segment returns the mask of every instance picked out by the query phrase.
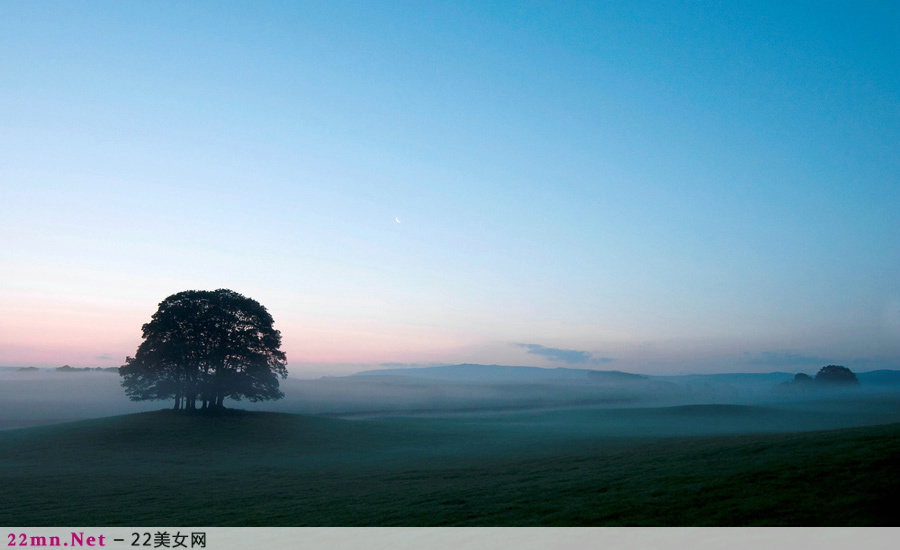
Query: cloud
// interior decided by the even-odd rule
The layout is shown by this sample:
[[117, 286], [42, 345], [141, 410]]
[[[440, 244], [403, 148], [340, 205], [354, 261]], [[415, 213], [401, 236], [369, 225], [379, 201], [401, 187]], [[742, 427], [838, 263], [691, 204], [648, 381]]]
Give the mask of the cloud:
[[754, 354], [748, 352], [744, 354], [749, 364], [754, 365], [761, 365], [777, 367], [812, 365], [819, 365], [823, 366], [833, 362], [833, 360], [825, 359], [819, 357], [802, 355], [798, 353], [787, 350], [780, 350], [778, 351], [766, 351]]
[[107, 361], [112, 361], [113, 357], [109, 354], [103, 354], [95, 357], [96, 360]]
[[554, 361], [560, 361], [569, 364], [601, 364], [613, 362], [615, 359], [604, 357], [593, 357], [592, 352], [577, 350], [570, 350], [555, 348], [548, 348], [544, 346], [535, 344], [518, 343], [514, 346], [527, 349], [528, 353], [542, 356]]

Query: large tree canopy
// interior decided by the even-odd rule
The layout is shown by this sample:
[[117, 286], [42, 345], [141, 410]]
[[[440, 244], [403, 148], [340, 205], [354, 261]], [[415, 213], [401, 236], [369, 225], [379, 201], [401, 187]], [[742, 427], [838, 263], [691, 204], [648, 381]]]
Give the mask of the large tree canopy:
[[280, 351], [281, 335], [273, 326], [274, 320], [263, 305], [232, 290], [221, 289], [213, 291], [189, 290], [172, 295], [159, 304], [158, 310], [142, 328], [143, 340], [134, 357], [129, 357], [119, 370], [126, 393], [131, 400], [175, 399], [175, 408], [195, 409], [199, 399], [204, 407], [222, 407], [226, 397], [238, 400], [245, 398], [254, 401], [282, 398], [277, 377], [287, 378], [285, 353]]

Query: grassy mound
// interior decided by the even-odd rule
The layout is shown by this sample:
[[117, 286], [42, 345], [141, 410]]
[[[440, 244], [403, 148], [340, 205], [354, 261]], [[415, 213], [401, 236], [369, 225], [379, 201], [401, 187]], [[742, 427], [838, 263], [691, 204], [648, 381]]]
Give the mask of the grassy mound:
[[[180, 414], [173, 411], [159, 411], [0, 433], [0, 517], [6, 525], [243, 525], [835, 525], [898, 525], [888, 506], [900, 488], [900, 424], [804, 433], [729, 436], [620, 438], [576, 430], [567, 435], [533, 425], [525, 416], [499, 423], [481, 419], [386, 419], [375, 421], [352, 421], [285, 414], [232, 411], [218, 415]], [[688, 417], [753, 414], [752, 410], [695, 408], [660, 412]]]

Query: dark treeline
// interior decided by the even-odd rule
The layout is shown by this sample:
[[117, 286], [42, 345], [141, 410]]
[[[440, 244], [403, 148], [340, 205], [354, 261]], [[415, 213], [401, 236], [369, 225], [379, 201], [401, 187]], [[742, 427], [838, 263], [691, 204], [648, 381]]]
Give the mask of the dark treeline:
[[859, 382], [858, 378], [851, 370], [846, 367], [837, 365], [827, 365], [819, 370], [815, 377], [811, 377], [804, 373], [796, 373], [794, 379], [783, 384], [792, 387], [811, 387], [816, 386], [820, 387], [827, 386], [858, 386]]

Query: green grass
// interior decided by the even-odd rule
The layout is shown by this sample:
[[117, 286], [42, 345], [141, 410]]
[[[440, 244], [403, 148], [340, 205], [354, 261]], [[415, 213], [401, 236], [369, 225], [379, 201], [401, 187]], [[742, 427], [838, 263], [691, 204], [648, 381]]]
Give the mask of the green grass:
[[[449, 419], [392, 419], [353, 421], [283, 414], [235, 412], [218, 416], [186, 415], [160, 411], [0, 433], [0, 524], [26, 526], [99, 525], [345, 526], [482, 525], [572, 526], [581, 525], [802, 525], [899, 525], [889, 509], [900, 490], [900, 424], [798, 433], [658, 437], [621, 437], [608, 431], [612, 413], [567, 412]], [[621, 412], [621, 417], [685, 418], [687, 422], [711, 416], [770, 418], [770, 409], [697, 407]]]

